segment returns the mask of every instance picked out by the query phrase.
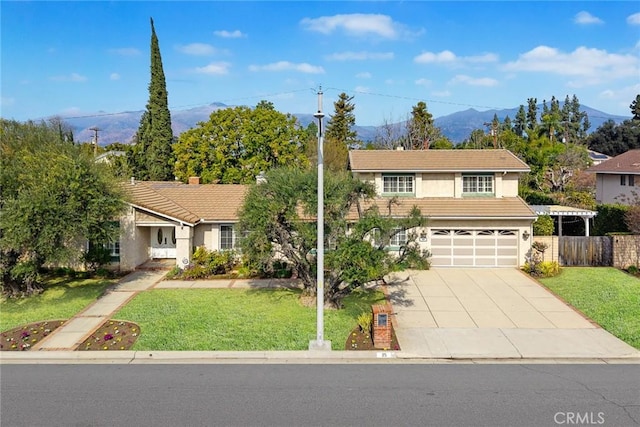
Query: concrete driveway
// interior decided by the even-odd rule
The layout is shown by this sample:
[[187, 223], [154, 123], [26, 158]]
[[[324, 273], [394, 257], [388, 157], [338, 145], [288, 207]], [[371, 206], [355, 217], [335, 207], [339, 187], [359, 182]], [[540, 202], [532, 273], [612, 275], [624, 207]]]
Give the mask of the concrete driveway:
[[389, 295], [395, 314], [395, 328], [402, 351], [418, 357], [469, 358], [483, 357], [490, 358], [562, 358], [585, 357], [596, 358], [638, 356], [640, 352], [616, 338], [571, 308], [521, 271], [511, 268], [435, 268], [427, 271], [414, 271], [396, 274], [388, 287]]

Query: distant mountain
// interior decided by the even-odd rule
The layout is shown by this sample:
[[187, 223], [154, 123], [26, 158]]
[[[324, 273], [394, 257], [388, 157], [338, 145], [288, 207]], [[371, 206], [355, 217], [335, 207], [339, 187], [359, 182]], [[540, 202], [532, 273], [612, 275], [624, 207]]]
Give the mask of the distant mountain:
[[[132, 111], [113, 114], [99, 113], [91, 116], [65, 119], [74, 129], [75, 139], [79, 141], [91, 141], [95, 135], [91, 128], [99, 128], [99, 144], [103, 146], [115, 142], [130, 143], [136, 133], [143, 111]], [[462, 142], [476, 129], [486, 129], [484, 123], [492, 121], [495, 113], [501, 122], [508, 116], [514, 120], [519, 107], [510, 109], [478, 111], [473, 108], [436, 118], [435, 123], [449, 139], [456, 143]], [[211, 113], [219, 109], [231, 107], [221, 103], [214, 103], [189, 109], [172, 111], [172, 128], [176, 136], [202, 122], [207, 121]], [[591, 125], [590, 132], [594, 131], [607, 120], [611, 119], [618, 123], [630, 117], [612, 115], [586, 106], [581, 106], [582, 110], [588, 114]], [[354, 126], [359, 138], [365, 141], [374, 141], [378, 135], [383, 135], [384, 126]], [[316, 120], [311, 114], [293, 114], [298, 120], [301, 126], [305, 127]], [[397, 131], [403, 129], [403, 122], [390, 125]], [[543, 108], [540, 104], [539, 111]]]

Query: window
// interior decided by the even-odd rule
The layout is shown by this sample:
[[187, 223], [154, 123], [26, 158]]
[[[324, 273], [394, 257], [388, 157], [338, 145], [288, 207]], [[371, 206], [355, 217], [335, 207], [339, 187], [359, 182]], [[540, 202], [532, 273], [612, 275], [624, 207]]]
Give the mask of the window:
[[626, 175], [620, 175], [620, 185], [622, 186], [626, 186]]
[[234, 230], [232, 225], [220, 225], [220, 250], [226, 250], [233, 249], [235, 245], [235, 235]]
[[635, 176], [633, 175], [629, 175], [628, 178], [628, 185], [630, 186], [634, 186], [635, 184], [634, 180]]
[[114, 242], [110, 242], [104, 245], [104, 248], [109, 250], [110, 252], [110, 256], [113, 258], [118, 258], [120, 255], [120, 244], [119, 240]]
[[399, 230], [396, 234], [391, 237], [389, 245], [392, 247], [398, 247], [406, 245], [407, 241], [407, 234], [405, 229], [399, 229]]
[[493, 175], [464, 175], [463, 178], [463, 193], [484, 194], [491, 194], [494, 192], [493, 185]]
[[398, 194], [414, 194], [414, 175], [385, 175], [382, 177], [383, 181], [383, 193]]

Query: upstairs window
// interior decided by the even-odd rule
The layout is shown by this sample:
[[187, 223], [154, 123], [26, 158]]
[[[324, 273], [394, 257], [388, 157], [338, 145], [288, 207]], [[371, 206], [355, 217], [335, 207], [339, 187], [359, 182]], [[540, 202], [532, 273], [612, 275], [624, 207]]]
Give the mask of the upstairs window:
[[383, 181], [383, 194], [404, 195], [413, 195], [415, 191], [414, 188], [414, 175], [383, 175], [382, 179]]
[[493, 175], [463, 175], [463, 194], [472, 195], [472, 194], [481, 195], [490, 195], [494, 193], [494, 186]]

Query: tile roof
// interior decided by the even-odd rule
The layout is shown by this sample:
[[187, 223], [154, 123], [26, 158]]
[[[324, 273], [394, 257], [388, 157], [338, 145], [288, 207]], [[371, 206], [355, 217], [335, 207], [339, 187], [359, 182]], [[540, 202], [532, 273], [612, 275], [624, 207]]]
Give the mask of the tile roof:
[[623, 173], [640, 174], [640, 148], [628, 151], [594, 166], [590, 167], [585, 171], [596, 173]]
[[[520, 196], [510, 198], [397, 198], [397, 204], [391, 204], [391, 215], [395, 217], [403, 217], [408, 215], [414, 206], [419, 208], [423, 216], [435, 219], [450, 219], [454, 218], [465, 219], [510, 219], [514, 218], [525, 219], [537, 218], [534, 212]], [[365, 202], [362, 209], [366, 209], [377, 204], [381, 214], [388, 215], [389, 198], [379, 198]], [[357, 220], [357, 212], [355, 207], [350, 211], [348, 219]]]
[[525, 172], [530, 170], [528, 165], [506, 149], [488, 149], [486, 150], [417, 150], [413, 151], [405, 150], [353, 150], [349, 152], [349, 165], [351, 170], [356, 171], [413, 171], [417, 172], [430, 171], [504, 171]]
[[204, 221], [237, 221], [239, 209], [242, 205], [248, 186], [231, 184], [212, 184], [190, 185], [179, 182], [137, 181], [132, 184], [126, 184], [125, 188], [130, 195], [132, 204], [177, 220], [192, 224]]

